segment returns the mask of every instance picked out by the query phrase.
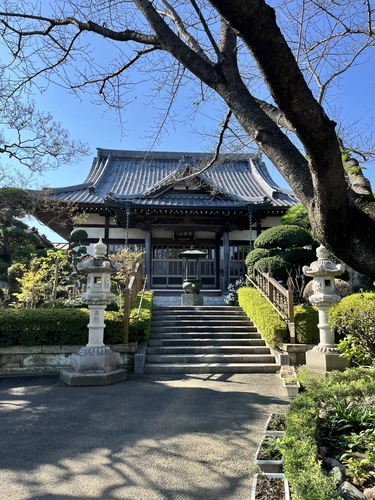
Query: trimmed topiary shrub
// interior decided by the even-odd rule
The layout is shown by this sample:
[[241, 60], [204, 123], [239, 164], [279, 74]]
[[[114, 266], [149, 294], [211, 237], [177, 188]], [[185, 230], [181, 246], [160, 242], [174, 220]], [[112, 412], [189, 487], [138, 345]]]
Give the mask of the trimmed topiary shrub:
[[316, 254], [315, 250], [313, 250], [302, 248], [289, 248], [284, 251], [284, 257], [288, 262], [294, 266], [299, 266], [303, 264], [310, 263], [316, 260]]
[[343, 298], [341, 302], [331, 307], [328, 313], [330, 326], [340, 338], [338, 345], [339, 349], [346, 358], [359, 365], [370, 365], [375, 366], [375, 293], [359, 293]]
[[286, 324], [281, 320], [277, 312], [267, 300], [263, 297], [259, 291], [253, 288], [246, 287], [238, 289], [238, 299], [240, 307], [242, 308], [257, 327], [262, 336], [269, 346], [274, 348], [280, 346], [281, 343], [289, 338], [289, 336]]
[[317, 325], [319, 321], [317, 309], [315, 307], [306, 305], [299, 305], [294, 307], [295, 319], [295, 323], [296, 337], [297, 343], [304, 344], [302, 343], [311, 344], [318, 344], [320, 339], [319, 338], [319, 330]]
[[253, 269], [256, 262], [263, 258], [269, 257], [273, 255], [272, 254], [271, 250], [267, 249], [259, 248], [257, 248], [249, 252], [247, 256], [246, 255], [245, 263], [247, 267], [247, 272], [250, 277], [253, 273]]
[[313, 237], [311, 235], [308, 231], [300, 227], [292, 225], [284, 225], [271, 228], [260, 234], [256, 239], [254, 243], [254, 248], [265, 248], [267, 249], [278, 248], [282, 250], [293, 247], [305, 247], [314, 243]]
[[288, 277], [287, 268], [287, 262], [280, 256], [273, 256], [271, 257], [265, 257], [260, 259], [255, 263], [253, 268], [260, 271], [267, 273], [270, 269], [275, 280], [285, 281]]

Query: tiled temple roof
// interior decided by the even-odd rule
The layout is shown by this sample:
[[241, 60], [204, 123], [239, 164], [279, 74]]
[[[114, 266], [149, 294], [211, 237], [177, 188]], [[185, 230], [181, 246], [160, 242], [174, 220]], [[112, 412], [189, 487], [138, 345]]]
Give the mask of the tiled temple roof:
[[[120, 205], [129, 200], [133, 206], [163, 208], [173, 207], [226, 208], [237, 208], [252, 205], [268, 205], [272, 207], [289, 207], [299, 202], [292, 191], [279, 188], [271, 178], [265, 165], [257, 156], [238, 154], [221, 156], [218, 162], [207, 170], [201, 170], [210, 160], [212, 156], [204, 153], [145, 152], [98, 149], [98, 154], [84, 183], [73, 186], [49, 189], [49, 195], [57, 199], [85, 205]], [[187, 186], [185, 191], [173, 188], [177, 184]]]

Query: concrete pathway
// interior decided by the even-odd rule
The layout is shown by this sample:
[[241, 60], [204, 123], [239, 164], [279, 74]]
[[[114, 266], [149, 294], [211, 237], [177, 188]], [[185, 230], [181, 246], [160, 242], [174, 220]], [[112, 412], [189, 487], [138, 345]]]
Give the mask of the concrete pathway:
[[25, 500], [59, 500], [98, 499], [155, 500], [250, 499], [252, 461], [269, 413], [288, 404], [278, 376], [271, 374], [236, 374], [181, 376], [141, 375], [130, 374], [127, 381], [107, 387], [70, 387], [62, 385], [53, 376], [0, 378], [0, 499]]

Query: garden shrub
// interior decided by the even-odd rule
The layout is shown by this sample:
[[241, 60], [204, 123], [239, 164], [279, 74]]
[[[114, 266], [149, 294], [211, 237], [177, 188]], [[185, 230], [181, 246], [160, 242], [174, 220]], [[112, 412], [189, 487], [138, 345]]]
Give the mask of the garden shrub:
[[375, 366], [375, 293], [359, 293], [343, 298], [341, 302], [330, 308], [329, 313], [329, 323], [331, 327], [339, 337], [338, 348], [346, 358], [359, 365], [370, 365]]
[[287, 339], [289, 335], [286, 324], [281, 320], [277, 312], [267, 300], [263, 297], [259, 291], [253, 288], [246, 287], [238, 289], [238, 298], [240, 307], [243, 309], [256, 326], [264, 339], [270, 347], [278, 347], [281, 343]]
[[259, 235], [254, 242], [254, 249], [247, 256], [245, 261], [247, 266], [248, 274], [252, 274], [254, 269], [264, 272], [271, 271], [275, 279], [281, 281], [286, 281], [290, 273], [300, 274], [299, 268], [311, 262], [315, 257], [315, 252], [303, 247], [314, 244], [311, 234], [303, 228], [292, 225], [286, 225], [268, 229]]
[[272, 256], [270, 249], [256, 248], [247, 254], [245, 261], [246, 266], [248, 275], [251, 276], [253, 273], [254, 266], [257, 261], [263, 258]]
[[147, 291], [149, 292], [144, 292], [140, 314], [139, 318], [136, 318], [137, 313], [141, 296], [141, 293], [139, 293], [135, 301], [132, 309], [130, 314], [129, 337], [129, 342], [140, 342], [148, 339], [150, 332], [152, 312], [153, 292]]
[[288, 276], [287, 267], [287, 263], [283, 257], [279, 256], [272, 256], [270, 257], [265, 257], [260, 259], [255, 263], [253, 268], [265, 273], [271, 270], [273, 278], [276, 280], [282, 280], [282, 281], [286, 280]]
[[318, 344], [320, 339], [319, 338], [319, 330], [317, 325], [319, 321], [317, 309], [315, 307], [306, 305], [298, 305], [294, 307], [295, 319], [295, 323], [296, 337], [297, 343], [304, 344], [302, 343], [311, 344]]
[[314, 244], [313, 236], [306, 230], [300, 227], [293, 225], [284, 225], [271, 228], [260, 234], [256, 239], [254, 243], [254, 248], [278, 248], [282, 250], [293, 247], [303, 247]]
[[322, 467], [318, 454], [319, 431], [327, 426], [324, 418], [333, 401], [342, 400], [349, 398], [364, 402], [373, 400], [375, 393], [375, 369], [356, 368], [347, 370], [343, 372], [333, 372], [325, 379], [316, 376], [311, 377], [305, 373], [299, 373], [299, 379], [305, 390], [293, 402], [287, 415], [287, 423], [282, 445], [284, 460], [284, 471], [292, 489], [293, 498], [297, 500], [330, 500], [339, 499], [335, 486], [333, 477], [328, 477]]
[[[88, 337], [89, 309], [66, 308], [46, 309], [39, 308], [37, 309], [0, 309], [0, 347], [19, 346], [62, 345], [83, 345], [87, 344]], [[145, 292], [140, 317], [136, 318], [140, 298], [138, 296], [131, 311], [129, 331], [129, 341], [133, 342], [142, 340], [148, 337], [150, 329], [152, 298], [152, 292]], [[109, 344], [123, 343], [123, 313], [113, 311], [105, 311], [105, 318], [104, 343]]]

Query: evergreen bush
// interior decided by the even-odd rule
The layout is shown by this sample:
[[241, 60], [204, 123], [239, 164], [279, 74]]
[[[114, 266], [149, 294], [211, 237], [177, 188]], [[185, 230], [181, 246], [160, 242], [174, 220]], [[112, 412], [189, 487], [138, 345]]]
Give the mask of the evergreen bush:
[[273, 256], [269, 257], [260, 258], [254, 265], [254, 269], [266, 273], [271, 270], [273, 278], [276, 280], [285, 281], [288, 277], [287, 267], [287, 263], [283, 257], [279, 256]]
[[308, 231], [300, 227], [293, 225], [285, 225], [271, 228], [260, 234], [256, 239], [254, 243], [254, 248], [264, 248], [268, 249], [277, 248], [284, 250], [293, 247], [305, 247], [314, 243], [313, 237], [311, 235]]
[[315, 307], [306, 305], [298, 305], [294, 307], [295, 319], [295, 323], [296, 337], [297, 343], [304, 344], [302, 343], [311, 344], [319, 344], [319, 330], [317, 325], [319, 321], [317, 309]]
[[241, 307], [256, 325], [259, 331], [264, 339], [270, 347], [278, 347], [283, 341], [287, 340], [289, 335], [286, 324], [281, 320], [278, 314], [269, 302], [263, 297], [259, 291], [253, 288], [246, 287], [238, 289], [238, 299], [240, 307]]
[[253, 269], [256, 262], [263, 258], [272, 256], [272, 254], [271, 250], [267, 249], [260, 248], [256, 248], [247, 254], [245, 261], [246, 266], [248, 275], [251, 276], [253, 273]]
[[307, 374], [299, 373], [299, 379], [305, 390], [295, 398], [286, 417], [286, 429], [282, 444], [284, 463], [284, 471], [289, 482], [295, 499], [300, 500], [333, 500], [341, 498], [337, 494], [334, 482], [334, 477], [328, 477], [319, 460], [318, 447], [320, 431], [328, 425], [324, 420], [328, 408], [332, 407], [332, 401], [350, 398], [364, 402], [373, 400], [375, 393], [375, 369], [356, 368], [347, 370], [343, 372], [333, 372], [325, 379], [316, 376], [312, 377]]
[[[40, 308], [36, 309], [0, 309], [0, 347], [21, 346], [60, 345], [86, 345], [88, 338], [89, 309], [63, 308], [45, 309]], [[129, 342], [141, 341], [149, 336], [152, 302], [152, 292], [145, 292], [139, 319], [136, 317], [139, 305], [140, 295], [136, 299], [130, 315], [129, 336]], [[105, 311], [105, 318], [104, 343], [109, 344], [123, 343], [123, 313], [113, 311]]]
[[129, 342], [140, 342], [148, 339], [150, 332], [152, 312], [153, 293], [149, 291], [144, 293], [140, 314], [138, 318], [136, 317], [138, 311], [141, 293], [139, 293], [135, 301], [130, 315], [129, 334]]
[[345, 357], [359, 365], [370, 365], [375, 366], [375, 293], [363, 293], [353, 294], [342, 299], [341, 302], [331, 307], [328, 313], [329, 317], [329, 323], [331, 327], [339, 337], [338, 347]]

